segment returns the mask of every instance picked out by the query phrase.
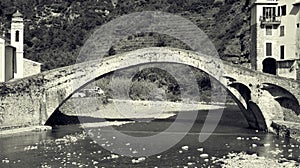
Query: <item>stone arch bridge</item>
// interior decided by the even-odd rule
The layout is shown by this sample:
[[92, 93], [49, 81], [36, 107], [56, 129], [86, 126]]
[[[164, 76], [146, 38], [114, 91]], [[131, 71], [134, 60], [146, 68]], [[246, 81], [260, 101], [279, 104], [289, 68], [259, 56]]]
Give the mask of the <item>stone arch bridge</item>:
[[[44, 124], [54, 111], [80, 87], [95, 78], [113, 71], [142, 64], [163, 62], [185, 64], [202, 70], [211, 75], [215, 73], [223, 72], [217, 80], [228, 90], [228, 92], [236, 101], [248, 122], [250, 127], [263, 130], [271, 130], [271, 124], [273, 120], [284, 120], [286, 111], [292, 112], [296, 117], [300, 111], [299, 105], [300, 97], [300, 83], [294, 80], [257, 72], [252, 70], [228, 63], [219, 59], [190, 51], [171, 48], [146, 48], [98, 60], [82, 63], [77, 66], [68, 66], [52, 70], [27, 78], [0, 84], [0, 127], [16, 126], [39, 125]], [[74, 87], [76, 82], [78, 88]]]

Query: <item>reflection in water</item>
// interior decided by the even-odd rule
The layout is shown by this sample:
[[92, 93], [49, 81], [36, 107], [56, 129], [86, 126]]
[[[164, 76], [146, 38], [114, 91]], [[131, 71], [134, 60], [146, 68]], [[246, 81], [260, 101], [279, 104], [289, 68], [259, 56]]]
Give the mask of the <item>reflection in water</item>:
[[[99, 130], [99, 135], [94, 135], [92, 139], [88, 134], [77, 125], [62, 126], [48, 132], [19, 134], [12, 137], [4, 137], [0, 138], [0, 167], [40, 167], [48, 165], [52, 167], [94, 167], [95, 165], [107, 167], [171, 167], [191, 165], [201, 167], [210, 165], [214, 165], [213, 160], [221, 158], [231, 152], [239, 152], [256, 153], [261, 156], [280, 158], [287, 158], [299, 161], [299, 147], [296, 141], [279, 138], [272, 134], [258, 132], [247, 128], [247, 124], [235, 107], [225, 109], [221, 121], [214, 133], [209, 139], [202, 143], [197, 140], [207, 114], [205, 111], [199, 111], [196, 122], [190, 131], [180, 142], [170, 149], [162, 153], [145, 158], [133, 158], [116, 154], [106, 150], [103, 146], [109, 145], [113, 146], [113, 142], [108, 142], [107, 138], [102, 136]], [[141, 136], [149, 136], [165, 130], [174, 120], [176, 116], [163, 120], [154, 120], [148, 123], [143, 122], [126, 124], [119, 126], [115, 126], [116, 129], [128, 135]], [[130, 149], [130, 144], [124, 144], [124, 150]], [[170, 132], [171, 135], [183, 133], [178, 131], [176, 132]], [[183, 124], [189, 121], [182, 121]], [[98, 144], [93, 140], [97, 139]], [[94, 129], [100, 130], [99, 128]]]
[[49, 133], [23, 133], [25, 134], [21, 134], [10, 137], [5, 137], [0, 139], [0, 148], [1, 154], [6, 154], [6, 153], [10, 154], [14, 154], [20, 151], [23, 151], [23, 146], [28, 144], [34, 144], [38, 142], [42, 141], [49, 138]]

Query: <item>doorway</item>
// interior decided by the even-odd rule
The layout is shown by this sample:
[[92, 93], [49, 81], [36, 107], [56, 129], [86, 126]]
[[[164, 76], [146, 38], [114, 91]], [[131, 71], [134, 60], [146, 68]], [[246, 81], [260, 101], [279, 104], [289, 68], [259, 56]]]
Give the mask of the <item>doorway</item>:
[[267, 58], [262, 62], [263, 66], [263, 71], [264, 73], [268, 73], [271, 74], [276, 75], [276, 68], [277, 70], [276, 60], [273, 58]]

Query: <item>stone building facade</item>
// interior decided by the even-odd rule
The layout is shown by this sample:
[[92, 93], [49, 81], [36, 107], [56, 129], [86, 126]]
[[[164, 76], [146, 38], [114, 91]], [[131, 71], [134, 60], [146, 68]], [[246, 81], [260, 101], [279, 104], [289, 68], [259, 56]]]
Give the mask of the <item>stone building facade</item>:
[[256, 70], [289, 78], [300, 79], [300, 69], [299, 65], [300, 55], [300, 0], [255, 0], [251, 6], [251, 67]]

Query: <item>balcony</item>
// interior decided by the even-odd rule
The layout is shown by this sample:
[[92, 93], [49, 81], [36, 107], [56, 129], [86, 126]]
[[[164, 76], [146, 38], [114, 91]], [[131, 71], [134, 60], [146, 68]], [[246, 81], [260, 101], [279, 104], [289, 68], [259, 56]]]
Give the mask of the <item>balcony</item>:
[[260, 20], [262, 25], [280, 25], [281, 23], [281, 18], [280, 16], [276, 16], [270, 17], [260, 16]]
[[278, 0], [252, 0], [253, 4], [260, 5], [277, 5], [278, 4]]
[[255, 2], [260, 3], [278, 3], [278, 0], [255, 0]]
[[300, 5], [300, 0], [294, 0], [296, 1], [292, 4], [295, 6], [296, 6]]

